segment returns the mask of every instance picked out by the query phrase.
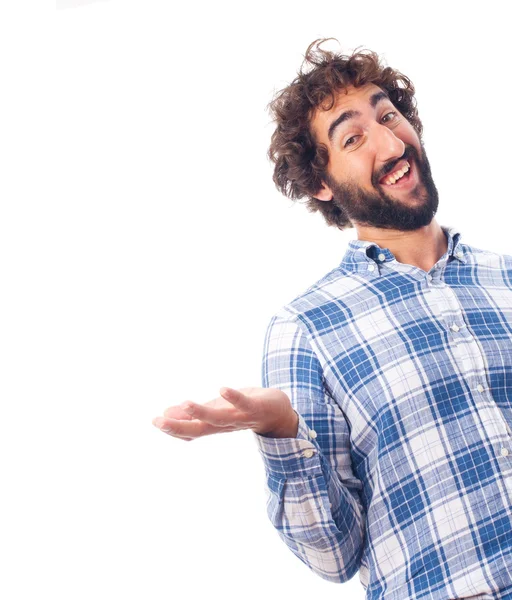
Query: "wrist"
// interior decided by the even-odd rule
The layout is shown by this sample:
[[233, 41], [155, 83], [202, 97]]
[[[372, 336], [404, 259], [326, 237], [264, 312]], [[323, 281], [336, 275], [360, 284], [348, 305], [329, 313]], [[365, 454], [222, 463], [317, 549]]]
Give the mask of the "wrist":
[[281, 424], [277, 427], [270, 430], [266, 432], [260, 432], [256, 431], [256, 433], [265, 437], [276, 438], [296, 438], [298, 433], [298, 428], [299, 420], [298, 413], [293, 409], [292, 412], [286, 422]]

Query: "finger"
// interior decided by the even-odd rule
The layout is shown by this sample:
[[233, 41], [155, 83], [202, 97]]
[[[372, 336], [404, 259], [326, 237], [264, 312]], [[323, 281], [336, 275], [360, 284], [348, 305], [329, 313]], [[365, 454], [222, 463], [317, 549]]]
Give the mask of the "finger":
[[165, 417], [178, 420], [191, 420], [192, 418], [189, 413], [188, 413], [183, 409], [190, 403], [185, 402], [180, 405], [172, 406], [167, 408], [163, 413]]
[[200, 421], [208, 425], [213, 426], [218, 429], [222, 429], [230, 426], [235, 425], [235, 418], [236, 408], [217, 408], [202, 404], [189, 403], [187, 410], [192, 419]]
[[195, 419], [185, 420], [178, 420], [173, 418], [157, 417], [153, 420], [153, 424], [164, 432], [174, 437], [195, 439], [207, 435], [218, 433], [221, 429]]
[[227, 387], [223, 387], [219, 390], [222, 397], [226, 400], [232, 404], [242, 412], [249, 414], [253, 414], [255, 404], [253, 400], [246, 395], [240, 391], [232, 388]]
[[154, 423], [153, 424], [158, 428], [164, 433], [171, 436], [184, 441], [191, 441], [196, 438], [185, 437], [187, 436], [178, 435], [174, 433], [173, 432], [172, 428], [167, 428], [164, 426], [161, 427]]

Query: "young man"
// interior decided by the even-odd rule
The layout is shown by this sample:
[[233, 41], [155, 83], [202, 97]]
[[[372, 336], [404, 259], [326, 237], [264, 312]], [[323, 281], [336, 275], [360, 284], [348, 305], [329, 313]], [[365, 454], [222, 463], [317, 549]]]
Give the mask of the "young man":
[[422, 125], [417, 113], [413, 85], [406, 76], [382, 64], [372, 51], [343, 56], [324, 51], [316, 41], [306, 52], [307, 68], [270, 103], [276, 126], [268, 156], [275, 162], [274, 182], [290, 198], [308, 197], [308, 210], [320, 210], [329, 226], [356, 228], [357, 239], [350, 242], [341, 264], [272, 316], [265, 338], [262, 388], [222, 389], [220, 397], [204, 405], [189, 402], [171, 408], [153, 422], [169, 434], [187, 440], [215, 432], [252, 429], [265, 465], [269, 494], [268, 515], [285, 543], [311, 569], [327, 581], [345, 582], [358, 572], [368, 598], [383, 600], [427, 599], [450, 600], [465, 598], [512, 600], [512, 258], [462, 244], [459, 230], [436, 223], [438, 196], [422, 141]]

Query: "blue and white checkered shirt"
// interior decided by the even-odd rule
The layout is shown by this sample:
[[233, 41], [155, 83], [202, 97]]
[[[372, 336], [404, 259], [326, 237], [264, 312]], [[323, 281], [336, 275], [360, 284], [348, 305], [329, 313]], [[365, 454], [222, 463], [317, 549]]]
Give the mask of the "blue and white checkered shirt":
[[449, 248], [429, 272], [397, 261], [389, 250], [367, 241], [351, 240], [341, 264], [276, 313], [270, 321], [265, 338], [261, 385], [286, 391], [299, 417], [298, 437], [277, 439], [253, 433], [265, 465], [269, 518], [288, 548], [319, 576], [331, 582], [345, 582], [358, 572], [368, 600], [393, 600], [512, 599], [512, 257], [489, 252], [461, 243], [459, 230], [443, 226]]

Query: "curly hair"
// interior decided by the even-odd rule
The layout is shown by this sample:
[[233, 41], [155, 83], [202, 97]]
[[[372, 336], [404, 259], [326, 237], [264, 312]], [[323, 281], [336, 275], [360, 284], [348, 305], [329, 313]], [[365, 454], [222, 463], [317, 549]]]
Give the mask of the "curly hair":
[[353, 226], [345, 214], [334, 202], [318, 200], [313, 196], [320, 191], [323, 182], [329, 183], [330, 179], [327, 169], [329, 158], [328, 149], [325, 144], [317, 143], [310, 129], [310, 120], [315, 109], [330, 110], [335, 102], [335, 94], [350, 85], [357, 87], [372, 83], [387, 92], [392, 103], [411, 124], [421, 139], [423, 128], [417, 112], [414, 86], [407, 76], [381, 63], [378, 54], [369, 50], [354, 51], [351, 55], [341, 55], [320, 48], [322, 43], [336, 38], [317, 39], [309, 45], [299, 72], [292, 83], [277, 93], [267, 107], [276, 125], [267, 155], [274, 164], [273, 180], [278, 190], [293, 201], [307, 196], [306, 208], [310, 212], [320, 211], [328, 226], [334, 226], [342, 230]]

